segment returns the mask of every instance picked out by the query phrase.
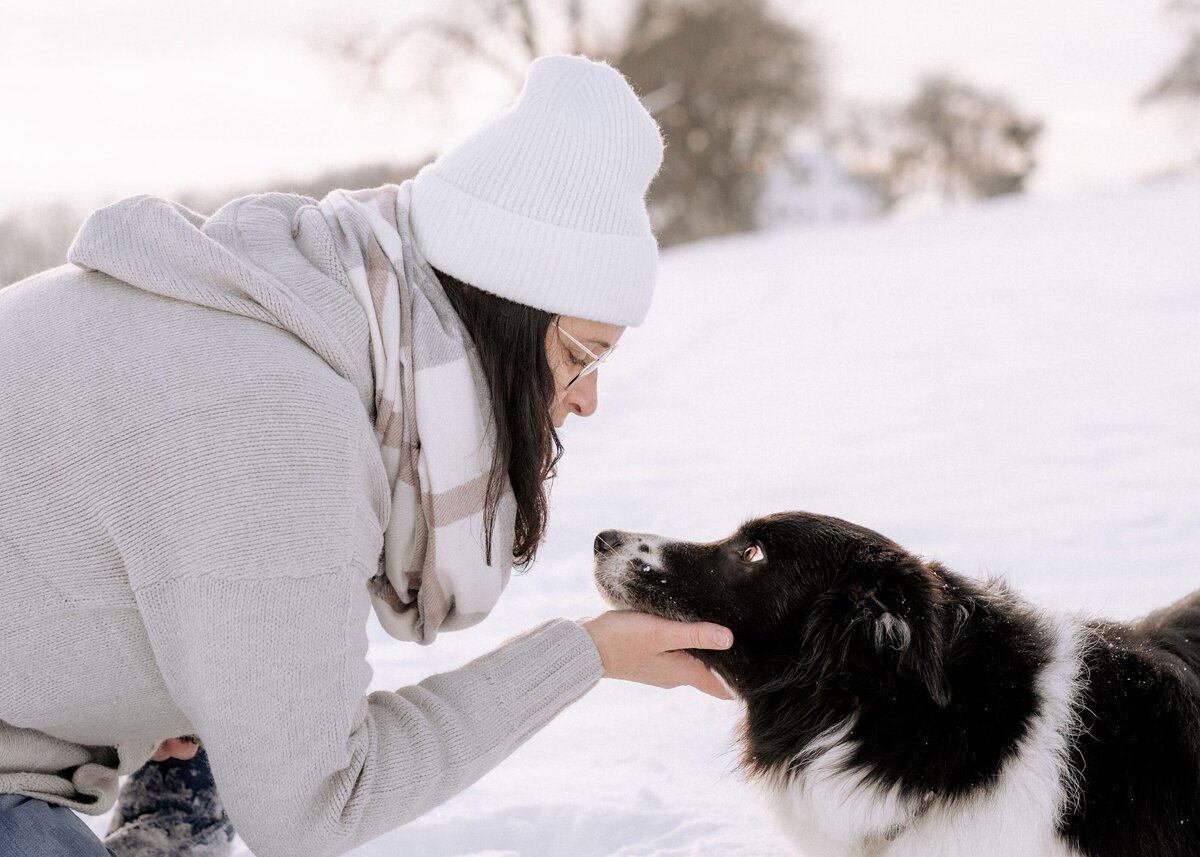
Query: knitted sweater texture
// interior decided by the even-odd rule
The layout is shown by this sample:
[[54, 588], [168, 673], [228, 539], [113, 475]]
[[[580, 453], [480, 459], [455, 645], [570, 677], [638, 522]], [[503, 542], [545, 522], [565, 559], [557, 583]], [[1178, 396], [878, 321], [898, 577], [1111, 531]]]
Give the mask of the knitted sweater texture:
[[68, 264], [0, 292], [0, 793], [22, 793], [91, 813], [105, 812], [115, 800], [117, 777], [139, 767], [164, 738], [195, 733], [202, 737], [228, 814], [258, 857], [340, 854], [421, 814], [479, 778], [597, 681], [602, 667], [589, 635], [574, 622], [550, 621], [462, 668], [394, 692], [365, 693], [372, 673], [365, 659], [370, 604], [365, 582], [375, 573], [389, 511], [388, 487], [372, 425], [372, 383], [365, 315], [350, 295], [326, 237], [302, 227], [296, 212], [313, 201], [286, 194], [239, 199], [207, 220], [161, 199], [135, 198], [96, 213], [80, 233]]

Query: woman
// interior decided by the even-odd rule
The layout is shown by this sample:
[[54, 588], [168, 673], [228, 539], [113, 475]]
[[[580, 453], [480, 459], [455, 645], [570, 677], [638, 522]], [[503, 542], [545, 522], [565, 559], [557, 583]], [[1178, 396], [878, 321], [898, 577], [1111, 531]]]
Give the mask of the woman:
[[[228, 816], [257, 856], [339, 854], [417, 816], [471, 783], [604, 676], [724, 693], [712, 675], [680, 649], [728, 646], [726, 629], [613, 612], [578, 623], [559, 619], [533, 629], [465, 667], [399, 691], [365, 694], [367, 604], [394, 637], [424, 642], [484, 618], [506, 584], [512, 562], [531, 561], [547, 526], [545, 483], [561, 450], [554, 428], [596, 410], [596, 368], [649, 307], [657, 254], [642, 199], [662, 156], [658, 129], [616, 70], [577, 57], [547, 57], [532, 63], [521, 96], [492, 122], [403, 185], [312, 200], [276, 193], [234, 201], [207, 220], [158, 198], [131, 199], [92, 214], [69, 251], [72, 263], [0, 292], [0, 623], [5, 681], [0, 684], [0, 836], [11, 855], [106, 852], [66, 808], [101, 814], [115, 802], [117, 778], [154, 758], [192, 755], [184, 735], [199, 735]], [[158, 824], [144, 792], [119, 806], [109, 844], [122, 853], [188, 853], [187, 839], [208, 825], [203, 854], [228, 848], [219, 804], [208, 800], [211, 817]], [[212, 795], [203, 764], [164, 774], [150, 766], [133, 779], [149, 789], [181, 785]]]

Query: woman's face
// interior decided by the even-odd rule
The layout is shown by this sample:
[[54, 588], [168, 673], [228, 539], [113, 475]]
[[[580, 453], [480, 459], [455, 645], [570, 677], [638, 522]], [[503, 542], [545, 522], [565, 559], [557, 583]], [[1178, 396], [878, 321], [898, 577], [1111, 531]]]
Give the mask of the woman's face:
[[[555, 426], [561, 428], [570, 413], [585, 417], [595, 412], [597, 405], [597, 388], [598, 370], [577, 378], [595, 359], [584, 349], [601, 358], [613, 347], [624, 332], [624, 327], [560, 315], [548, 328], [546, 343], [547, 360], [555, 378], [556, 392], [551, 408], [551, 415]], [[583, 346], [572, 341], [572, 337]]]

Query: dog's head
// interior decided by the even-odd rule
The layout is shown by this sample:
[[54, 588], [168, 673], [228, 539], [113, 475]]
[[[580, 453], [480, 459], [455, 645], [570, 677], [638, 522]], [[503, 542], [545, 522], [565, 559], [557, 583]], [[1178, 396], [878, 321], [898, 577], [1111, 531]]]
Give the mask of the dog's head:
[[723, 541], [699, 544], [612, 530], [600, 533], [595, 540], [595, 577], [599, 590], [612, 605], [685, 621], [711, 621], [731, 628], [736, 641], [729, 651], [694, 651], [744, 698], [788, 685], [841, 689], [852, 695], [906, 690], [925, 695], [941, 708], [950, 702], [945, 670], [945, 606], [950, 599], [939, 565], [920, 560], [880, 534], [839, 519], [791, 511], [749, 521]]

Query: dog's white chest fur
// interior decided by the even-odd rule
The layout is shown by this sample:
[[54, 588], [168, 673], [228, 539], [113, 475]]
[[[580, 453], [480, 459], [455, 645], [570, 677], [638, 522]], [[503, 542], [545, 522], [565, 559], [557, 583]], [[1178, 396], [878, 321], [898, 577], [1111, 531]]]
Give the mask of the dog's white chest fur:
[[846, 767], [853, 746], [845, 741], [850, 725], [822, 736], [808, 751], [818, 755], [801, 776], [789, 779], [767, 775], [760, 780], [769, 807], [787, 835], [805, 857], [1079, 857], [1055, 832], [1058, 819], [1075, 798], [1075, 781], [1066, 760], [1070, 739], [1079, 728], [1077, 707], [1080, 666], [1078, 629], [1066, 619], [1055, 622], [1053, 652], [1037, 678], [1039, 709], [1014, 755], [1005, 763], [994, 785], [952, 803], [926, 797], [904, 800], [895, 792], [862, 782], [862, 771]]

